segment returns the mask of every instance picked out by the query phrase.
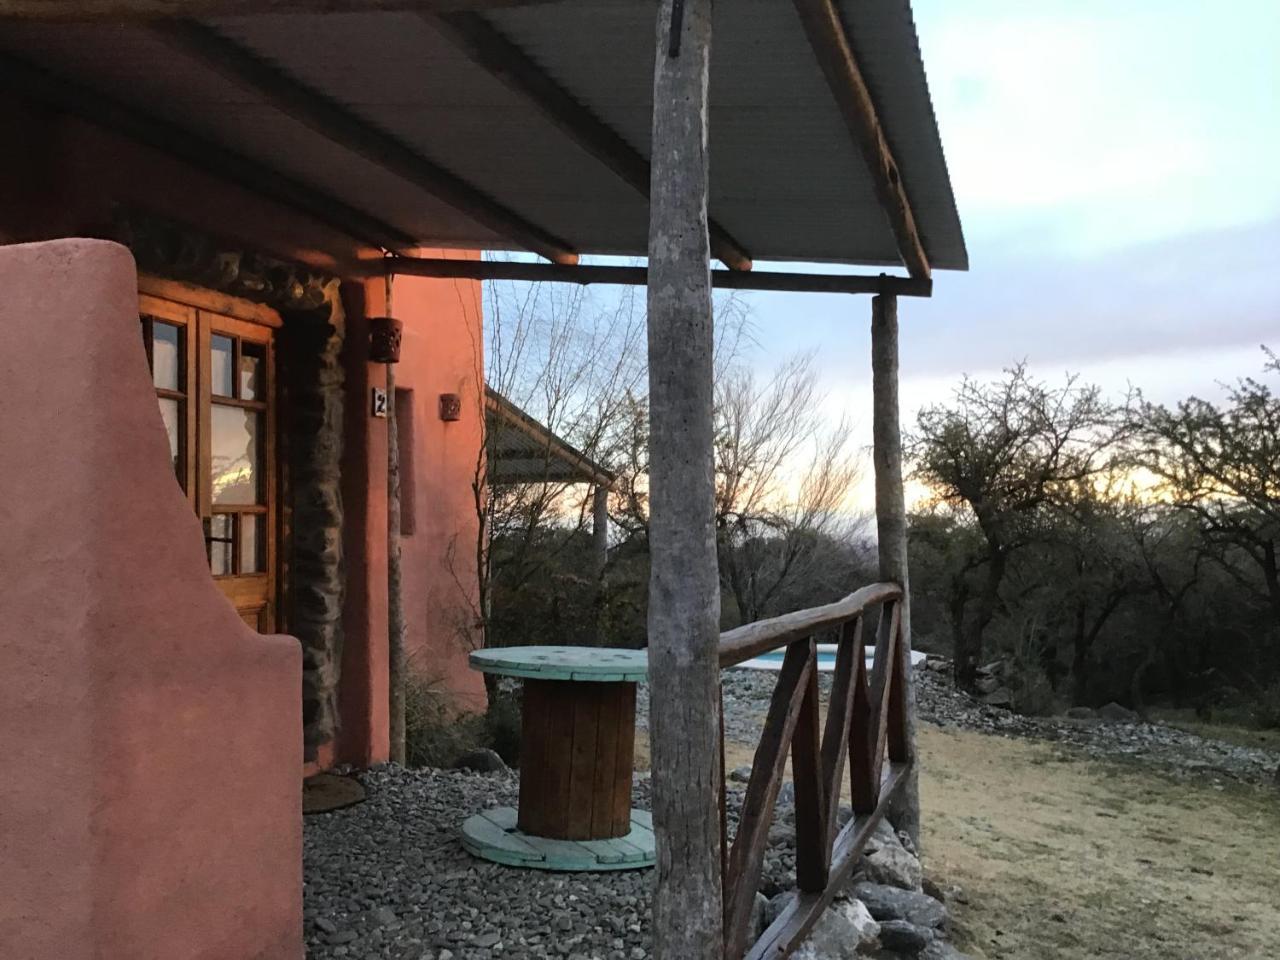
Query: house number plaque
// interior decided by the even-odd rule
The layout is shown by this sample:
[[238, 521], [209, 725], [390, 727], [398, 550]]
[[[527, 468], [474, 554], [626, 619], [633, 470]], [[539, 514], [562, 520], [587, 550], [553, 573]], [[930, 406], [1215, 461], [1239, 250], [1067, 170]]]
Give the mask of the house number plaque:
[[374, 387], [371, 392], [371, 417], [385, 419], [388, 417], [388, 396], [386, 390], [382, 388]]

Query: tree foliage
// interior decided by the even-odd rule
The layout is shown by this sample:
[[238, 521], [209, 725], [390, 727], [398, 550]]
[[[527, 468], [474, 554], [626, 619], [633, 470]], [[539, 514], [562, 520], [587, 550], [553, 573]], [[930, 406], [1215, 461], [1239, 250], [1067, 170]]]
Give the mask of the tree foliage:
[[1203, 712], [1253, 703], [1260, 720], [1280, 692], [1280, 606], [1276, 605], [1275, 556], [1280, 530], [1280, 407], [1274, 383], [1280, 367], [1269, 353], [1261, 377], [1241, 379], [1225, 389], [1220, 403], [1192, 397], [1169, 408], [1134, 394], [1125, 405], [1113, 405], [1071, 378], [1053, 388], [1033, 381], [1021, 366], [995, 384], [962, 383], [951, 403], [922, 411], [911, 445], [916, 477], [930, 486], [934, 501], [911, 519], [914, 621], [919, 635], [948, 633], [965, 681], [975, 686], [978, 661], [999, 658], [1013, 664], [1012, 698], [1033, 709], [1121, 700], [1142, 709], [1158, 696]]

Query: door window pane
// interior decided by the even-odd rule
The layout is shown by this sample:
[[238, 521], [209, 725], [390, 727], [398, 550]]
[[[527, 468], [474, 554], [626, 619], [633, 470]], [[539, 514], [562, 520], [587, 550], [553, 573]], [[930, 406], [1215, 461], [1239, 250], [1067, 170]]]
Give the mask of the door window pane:
[[177, 391], [183, 390], [180, 380], [180, 331], [177, 326], [153, 320], [152, 327], [152, 356], [153, 382], [156, 388]]
[[244, 514], [239, 517], [241, 534], [240, 549], [240, 574], [260, 573], [265, 571], [265, 564], [263, 556], [265, 549], [265, 538], [261, 535], [264, 525], [265, 517], [260, 514]]
[[260, 492], [262, 473], [259, 439], [262, 414], [252, 410], [215, 404], [211, 408], [211, 491], [213, 505], [245, 505], [262, 503]]
[[211, 391], [214, 396], [233, 397], [233, 340], [229, 337], [215, 334], [211, 338]]
[[214, 576], [229, 575], [233, 573], [233, 527], [234, 515], [224, 514], [215, 514], [206, 521], [207, 532], [206, 537], [211, 570]]
[[160, 398], [159, 403], [160, 412], [167, 432], [174, 471], [181, 477], [180, 460], [179, 432], [181, 421], [181, 408], [179, 400]]
[[239, 398], [245, 400], [263, 400], [265, 392], [263, 380], [265, 369], [265, 359], [262, 345], [242, 342], [241, 347], [240, 372], [239, 384], [240, 390]]

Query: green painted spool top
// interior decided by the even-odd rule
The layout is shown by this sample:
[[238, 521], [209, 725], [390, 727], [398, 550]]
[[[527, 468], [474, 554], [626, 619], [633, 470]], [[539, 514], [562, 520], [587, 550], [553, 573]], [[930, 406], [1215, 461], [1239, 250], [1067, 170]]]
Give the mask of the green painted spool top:
[[567, 646], [527, 646], [523, 647], [491, 648], [472, 652], [468, 661], [473, 669], [498, 675], [536, 679], [605, 682], [639, 682], [647, 677], [647, 654], [645, 650]]

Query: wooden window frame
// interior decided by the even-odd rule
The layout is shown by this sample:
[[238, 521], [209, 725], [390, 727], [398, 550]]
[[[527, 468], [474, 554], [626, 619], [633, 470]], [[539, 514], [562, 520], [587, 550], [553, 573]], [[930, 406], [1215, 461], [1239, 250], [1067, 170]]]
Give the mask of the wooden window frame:
[[[250, 596], [249, 583], [267, 581], [267, 604], [276, 630], [284, 629], [283, 601], [285, 561], [282, 550], [285, 482], [284, 465], [279, 462], [279, 398], [274, 332], [284, 324], [279, 314], [271, 308], [240, 298], [180, 282], [139, 274], [139, 313], [145, 325], [147, 317], [179, 326], [183, 330], [182, 375], [185, 397], [157, 388], [156, 396], [183, 400], [183, 434], [179, 444], [186, 497], [202, 522], [216, 514], [233, 514], [232, 571], [240, 571], [243, 533], [239, 527], [241, 515], [265, 515], [262, 549], [266, 555], [265, 569], [255, 573], [240, 573], [212, 576], [237, 607]], [[214, 404], [257, 411], [263, 415], [261, 467], [265, 504], [216, 506], [212, 503], [211, 466], [212, 408]], [[212, 396], [210, 348], [214, 325], [233, 340], [231, 397]], [[244, 341], [261, 345], [266, 394], [260, 401], [240, 399], [240, 360]], [[143, 337], [150, 352], [150, 336]]]

